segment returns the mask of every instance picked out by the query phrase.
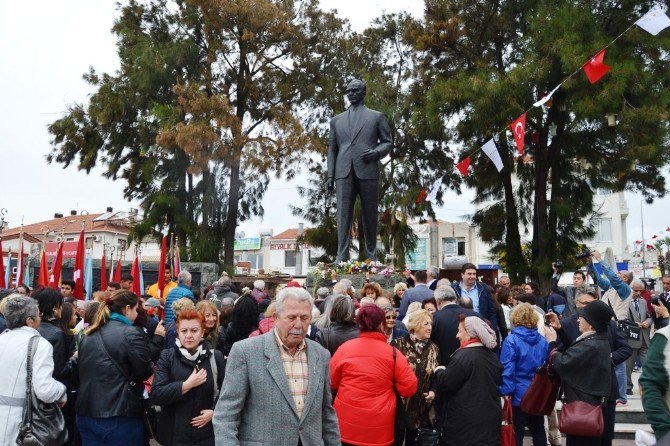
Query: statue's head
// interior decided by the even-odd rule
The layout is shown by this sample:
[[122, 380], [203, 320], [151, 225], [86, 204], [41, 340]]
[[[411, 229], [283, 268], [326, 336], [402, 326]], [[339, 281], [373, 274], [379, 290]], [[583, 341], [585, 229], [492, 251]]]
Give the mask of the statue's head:
[[348, 84], [345, 93], [351, 105], [357, 105], [363, 103], [366, 93], [366, 84], [362, 80], [356, 79], [352, 79]]

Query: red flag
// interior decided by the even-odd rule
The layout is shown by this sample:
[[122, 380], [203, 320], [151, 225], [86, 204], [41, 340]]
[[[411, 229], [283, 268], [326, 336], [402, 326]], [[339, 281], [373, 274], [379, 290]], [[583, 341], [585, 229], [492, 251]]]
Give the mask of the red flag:
[[468, 157], [459, 162], [456, 166], [456, 167], [459, 171], [464, 177], [468, 175], [468, 171], [470, 166], [471, 160], [471, 159], [468, 155]]
[[611, 68], [611, 66], [605, 65], [604, 62], [605, 48], [598, 53], [590, 59], [583, 65], [583, 69], [590, 83], [593, 84], [603, 77]]
[[2, 247], [2, 239], [0, 236], [0, 288], [5, 288], [8, 286], [5, 282], [5, 271], [3, 254]]
[[121, 258], [119, 258], [114, 272], [113, 281], [120, 284], [122, 271]]
[[422, 187], [419, 193], [416, 198], [416, 203], [419, 204], [423, 202], [427, 196], [427, 191], [423, 188]]
[[133, 278], [132, 291], [139, 297], [141, 296], [140, 281], [140, 274], [139, 261], [138, 256], [136, 251], [134, 260], [132, 266], [131, 274]]
[[175, 244], [173, 263], [173, 273], [174, 277], [177, 277], [181, 271], [180, 251], [178, 246]]
[[40, 258], [40, 264], [38, 280], [38, 285], [45, 287], [49, 286], [49, 271], [48, 264], [46, 256], [46, 251], [44, 245], [43, 246]]
[[108, 287], [107, 283], [108, 283], [107, 273], [106, 270], [106, 247], [103, 246], [103, 253], [101, 261], [100, 272], [100, 290], [102, 291], [106, 291]]
[[159, 260], [158, 285], [157, 284], [158, 291], [158, 298], [161, 299], [163, 298], [163, 290], [165, 286], [165, 266], [167, 246], [167, 237], [164, 235], [162, 239], [161, 245], [160, 262]]
[[73, 276], [73, 280], [75, 283], [75, 288], [73, 291], [73, 297], [79, 300], [83, 300], [84, 296], [84, 269], [85, 247], [85, 235], [83, 227], [82, 229], [79, 238], [75, 260]]
[[52, 266], [52, 272], [49, 278], [49, 287], [54, 288], [58, 288], [60, 284], [61, 278], [62, 267], [63, 259], [63, 249], [64, 243], [62, 240], [59, 245], [56, 257]]
[[667, 227], [666, 228], [666, 232], [670, 232], [670, 226], [669, 226]]
[[654, 239], [658, 238], [658, 235], [654, 235], [653, 237], [652, 235], [652, 239]]
[[653, 250], [654, 248], [654, 246], [649, 244], [646, 245], [647, 250]]
[[523, 156], [524, 150], [525, 137], [526, 117], [526, 112], [518, 118], [510, 125], [517, 148], [518, 154]]

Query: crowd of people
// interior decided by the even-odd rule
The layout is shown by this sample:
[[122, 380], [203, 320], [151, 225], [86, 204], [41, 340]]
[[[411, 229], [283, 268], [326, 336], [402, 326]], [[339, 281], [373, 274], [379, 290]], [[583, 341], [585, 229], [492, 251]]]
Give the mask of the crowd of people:
[[73, 299], [74, 282], [64, 280], [59, 288], [0, 290], [0, 361], [5, 368], [0, 386], [0, 436], [3, 444], [17, 444], [25, 433], [28, 378], [37, 400], [60, 407], [64, 420], [59, 436], [66, 445], [148, 445], [151, 439], [162, 445], [424, 445], [501, 445], [502, 404], [511, 405], [517, 446], [522, 444], [527, 427], [534, 446], [557, 445], [563, 442], [556, 410], [544, 415], [524, 412], [522, 402], [538, 369], [545, 366], [562, 378], [560, 397], [565, 405], [578, 400], [600, 408], [605, 427], [599, 436], [567, 435], [567, 445], [612, 445], [616, 407], [625, 405], [635, 386], [631, 374], [641, 368], [639, 386], [644, 389], [644, 408], [658, 438], [670, 432], [670, 414], [668, 409], [670, 276], [663, 278], [663, 292], [656, 296], [625, 270], [616, 272], [595, 252], [601, 272], [591, 262], [573, 274], [571, 286], [559, 287], [560, 269], [555, 267], [549, 291], [543, 294], [538, 283], [513, 283], [503, 275], [493, 287], [479, 281], [475, 264], [464, 264], [458, 281], [440, 279], [437, 267], [412, 273], [388, 290], [369, 280], [359, 291], [345, 278], [310, 292], [293, 279], [279, 290], [268, 290], [261, 279], [240, 291], [226, 274], [205, 290], [194, 289], [191, 273], [182, 270], [174, 282], [168, 268], [162, 290], [154, 283], [142, 297], [133, 293], [131, 274], [84, 300]]

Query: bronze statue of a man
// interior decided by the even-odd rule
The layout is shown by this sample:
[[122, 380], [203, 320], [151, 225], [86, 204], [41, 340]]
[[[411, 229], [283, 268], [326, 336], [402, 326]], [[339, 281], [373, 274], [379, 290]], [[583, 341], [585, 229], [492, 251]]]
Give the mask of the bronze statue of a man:
[[379, 193], [379, 160], [391, 152], [393, 144], [389, 125], [383, 113], [366, 108], [363, 103], [366, 93], [366, 85], [362, 80], [354, 79], [348, 85], [345, 93], [350, 103], [349, 109], [331, 119], [327, 162], [328, 166], [328, 191], [336, 190], [337, 208], [338, 243], [337, 261], [348, 260], [349, 256], [354, 205], [357, 196], [360, 197], [363, 216], [364, 247], [367, 258], [375, 260]]

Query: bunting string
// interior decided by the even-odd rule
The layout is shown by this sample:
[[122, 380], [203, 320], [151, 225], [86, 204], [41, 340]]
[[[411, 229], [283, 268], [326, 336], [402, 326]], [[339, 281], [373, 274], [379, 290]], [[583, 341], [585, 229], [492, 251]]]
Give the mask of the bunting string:
[[494, 164], [499, 172], [502, 170], [502, 165], [494, 138], [502, 136], [510, 127], [516, 143], [519, 155], [523, 154], [524, 139], [527, 132], [525, 124], [526, 114], [535, 108], [543, 106], [550, 100], [553, 95], [562, 85], [583, 70], [591, 83], [595, 83], [607, 73], [611, 67], [603, 63], [605, 50], [612, 45], [636, 25], [654, 36], [670, 25], [670, 19], [661, 5], [656, 5], [643, 16], [618, 35], [581, 66], [568, 75], [550, 91], [528, 108], [514, 121], [509, 125], [498, 131], [481, 147], [475, 147], [468, 151], [455, 166], [463, 176], [467, 176], [468, 170], [471, 164], [471, 157], [479, 151], [484, 151]]

